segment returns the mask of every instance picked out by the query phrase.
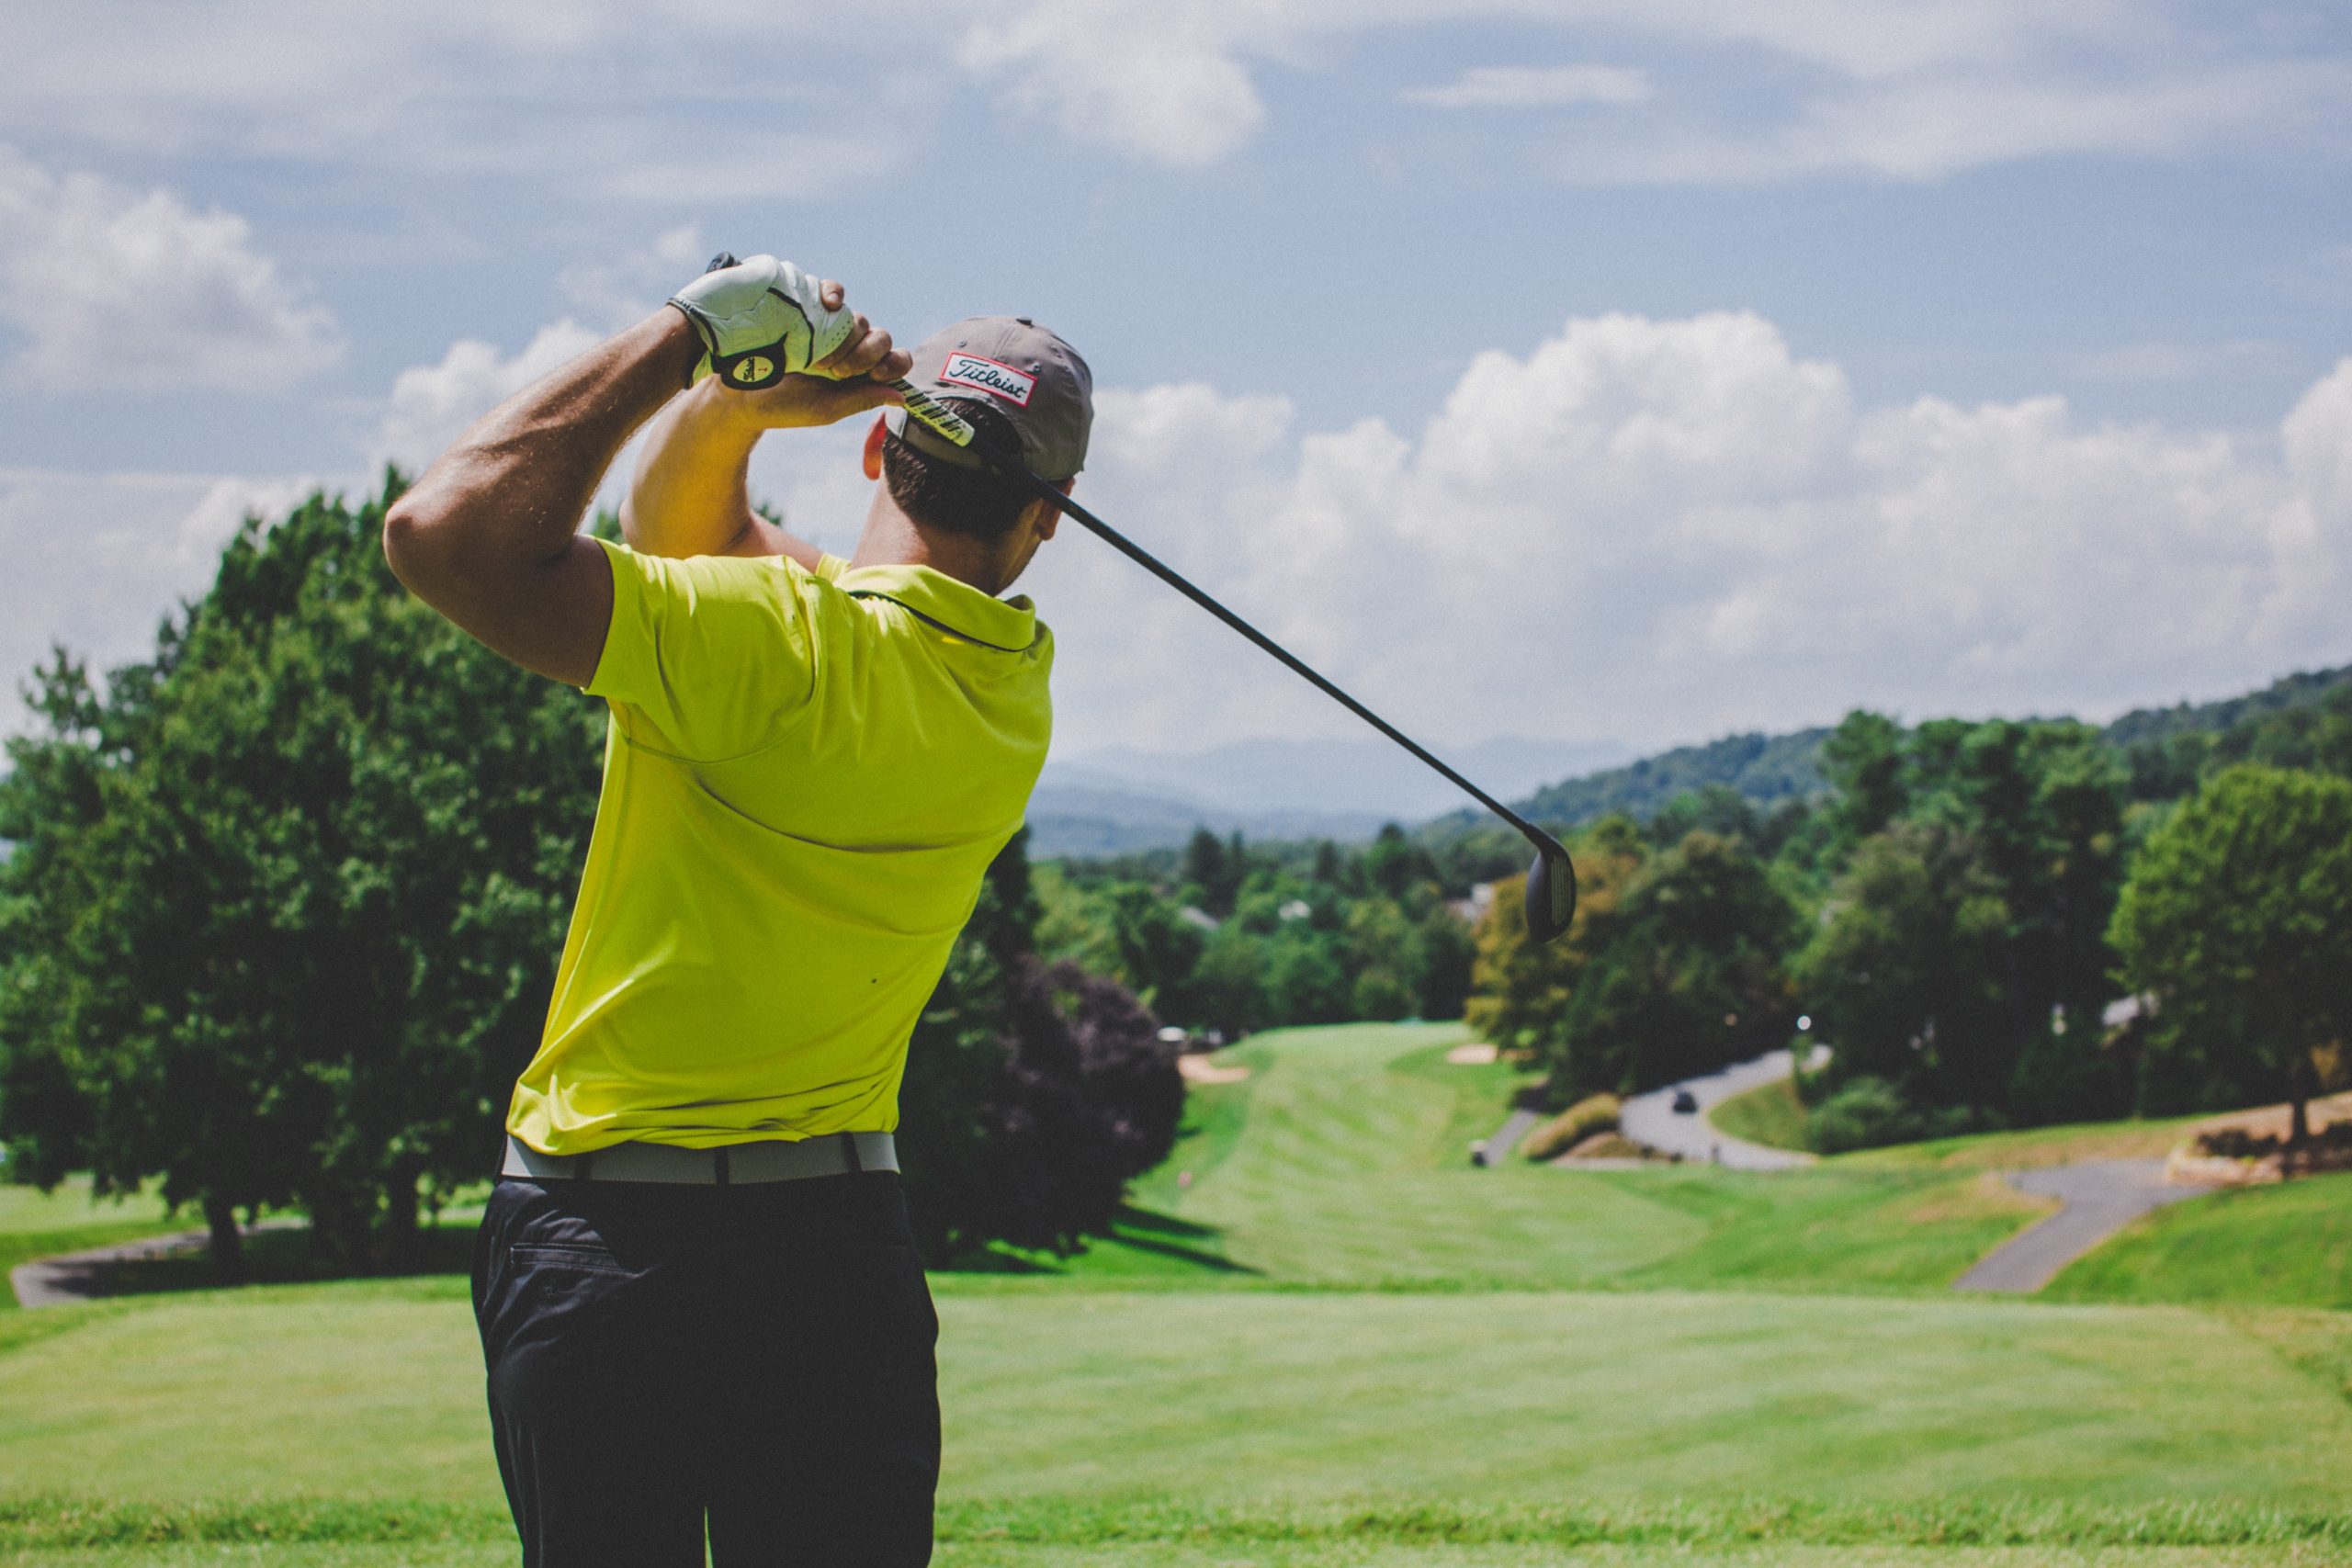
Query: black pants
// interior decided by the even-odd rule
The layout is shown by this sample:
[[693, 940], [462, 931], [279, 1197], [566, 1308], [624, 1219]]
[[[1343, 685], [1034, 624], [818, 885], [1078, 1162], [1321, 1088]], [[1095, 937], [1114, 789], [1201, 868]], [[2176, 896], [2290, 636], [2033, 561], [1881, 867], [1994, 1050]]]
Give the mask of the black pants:
[[716, 1568], [794, 1564], [818, 1568], [898, 1568], [929, 1562], [940, 1443], [934, 1356], [936, 1323], [894, 1172], [871, 1172], [777, 1183], [718, 1187], [503, 1179], [492, 1192], [477, 1245], [472, 1291], [484, 1348], [496, 1456], [529, 1568], [687, 1568], [703, 1563], [706, 1534]]

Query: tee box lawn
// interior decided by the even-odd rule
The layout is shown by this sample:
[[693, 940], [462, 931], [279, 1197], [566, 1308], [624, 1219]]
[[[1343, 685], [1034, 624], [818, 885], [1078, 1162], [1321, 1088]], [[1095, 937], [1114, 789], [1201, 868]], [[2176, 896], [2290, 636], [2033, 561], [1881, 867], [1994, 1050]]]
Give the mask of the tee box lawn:
[[[1264, 1036], [1226, 1055], [1252, 1077], [1195, 1090], [1190, 1133], [1167, 1168], [1143, 1182], [1121, 1238], [1067, 1262], [936, 1276], [948, 1444], [938, 1561], [947, 1564], [1357, 1564], [1434, 1568], [1532, 1563], [2178, 1564], [2352, 1562], [2352, 1316], [2244, 1303], [2222, 1308], [2103, 1301], [2007, 1302], [1952, 1296], [1949, 1279], [2037, 1213], [1978, 1169], [1843, 1163], [1765, 1178], [1689, 1168], [1595, 1174], [1525, 1165], [1473, 1170], [1464, 1148], [1500, 1117], [1511, 1070], [1444, 1063], [1453, 1028], [1365, 1025]], [[515, 1560], [490, 1458], [465, 1281], [434, 1277], [185, 1292], [15, 1314], [0, 1324], [0, 1563], [488, 1563]]]

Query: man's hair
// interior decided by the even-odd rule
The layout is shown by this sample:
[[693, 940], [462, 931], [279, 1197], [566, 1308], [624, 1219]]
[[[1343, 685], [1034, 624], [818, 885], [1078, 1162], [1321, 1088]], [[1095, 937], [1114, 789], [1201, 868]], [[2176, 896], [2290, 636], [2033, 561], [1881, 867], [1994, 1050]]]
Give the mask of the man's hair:
[[[887, 434], [882, 468], [893, 502], [914, 521], [955, 533], [992, 540], [1012, 530], [1037, 492], [1019, 476], [964, 467], [930, 457], [894, 433]], [[1000, 451], [1019, 451], [1019, 438], [1002, 414], [981, 400], [953, 398], [938, 400], [976, 426], [978, 443], [992, 445]]]

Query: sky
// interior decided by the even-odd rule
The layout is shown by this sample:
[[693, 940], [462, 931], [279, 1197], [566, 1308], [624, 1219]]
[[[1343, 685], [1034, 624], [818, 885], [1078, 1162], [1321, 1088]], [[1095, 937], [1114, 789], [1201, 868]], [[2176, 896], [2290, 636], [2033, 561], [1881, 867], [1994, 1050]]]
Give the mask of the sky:
[[[1412, 732], [1453, 747], [1507, 735], [1649, 749], [1879, 708], [1904, 716], [2080, 713], [2222, 695], [2352, 654], [2352, 15], [2336, 6], [2077, 0], [998, 0], [986, 7], [418, 0], [386, 8], [175, 1], [10, 10], [0, 85], [0, 664], [17, 680], [56, 641], [102, 665], [138, 657], [244, 513], [421, 467], [492, 403], [662, 300], [717, 249], [778, 254], [846, 283], [853, 302], [908, 343], [971, 312], [1035, 315], [1087, 355], [1102, 391], [1082, 498]], [[1057, 755], [1351, 733], [1354, 721], [1073, 528], [1021, 582], [1057, 633]], [[753, 482], [798, 531], [846, 552], [867, 504], [854, 428], [771, 436]]]

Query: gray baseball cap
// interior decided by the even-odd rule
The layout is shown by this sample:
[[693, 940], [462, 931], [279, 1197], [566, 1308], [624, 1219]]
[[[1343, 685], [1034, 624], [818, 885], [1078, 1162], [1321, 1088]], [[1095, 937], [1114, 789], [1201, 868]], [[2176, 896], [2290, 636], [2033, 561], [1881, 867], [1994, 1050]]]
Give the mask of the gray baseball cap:
[[[915, 350], [908, 382], [933, 398], [956, 398], [981, 401], [1003, 415], [1018, 434], [1027, 465], [1039, 478], [1057, 481], [1073, 477], [1083, 466], [1091, 422], [1091, 373], [1084, 359], [1054, 332], [1023, 317], [990, 316], [969, 318], [928, 337]], [[978, 457], [894, 409], [888, 412], [889, 429], [928, 457], [964, 467], [982, 467]]]

